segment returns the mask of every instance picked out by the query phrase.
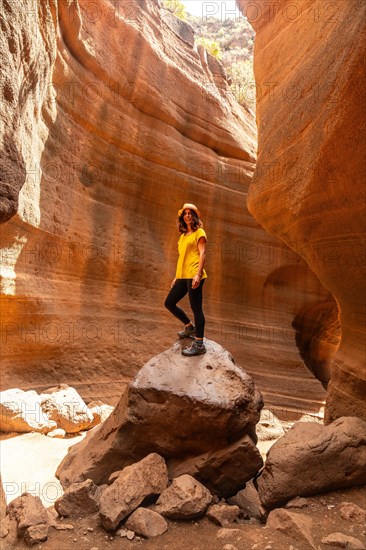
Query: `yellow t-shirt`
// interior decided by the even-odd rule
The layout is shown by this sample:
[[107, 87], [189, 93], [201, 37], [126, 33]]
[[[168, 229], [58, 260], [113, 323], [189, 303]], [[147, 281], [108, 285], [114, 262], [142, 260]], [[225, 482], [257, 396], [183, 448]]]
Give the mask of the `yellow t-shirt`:
[[[203, 236], [207, 242], [207, 237], [205, 232], [201, 227], [194, 232], [187, 236], [183, 234], [180, 237], [178, 241], [178, 250], [179, 256], [176, 271], [176, 279], [192, 279], [197, 274], [200, 258], [198, 248], [198, 241]], [[205, 270], [203, 270], [201, 280], [207, 277]]]

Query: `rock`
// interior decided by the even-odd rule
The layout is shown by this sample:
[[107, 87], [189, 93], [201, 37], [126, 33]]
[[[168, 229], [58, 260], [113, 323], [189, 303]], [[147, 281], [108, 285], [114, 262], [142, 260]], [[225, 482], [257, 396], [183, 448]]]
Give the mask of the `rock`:
[[40, 524], [32, 526], [27, 528], [24, 535], [24, 539], [28, 546], [31, 546], [38, 543], [43, 542], [47, 540], [48, 534], [48, 524]]
[[63, 517], [72, 517], [77, 518], [87, 516], [96, 512], [99, 510], [98, 503], [98, 499], [96, 493], [98, 488], [90, 479], [83, 482], [72, 484], [64, 493], [64, 494], [55, 501], [54, 506], [58, 514]]
[[271, 411], [263, 408], [260, 415], [260, 419], [256, 427], [256, 431], [259, 442], [260, 441], [274, 440], [279, 438], [285, 433], [282, 425], [278, 418]]
[[66, 432], [64, 429], [58, 428], [48, 432], [47, 436], [53, 438], [64, 438], [66, 434]]
[[215, 504], [210, 506], [206, 514], [209, 519], [221, 526], [225, 526], [234, 522], [238, 518], [240, 511], [239, 507], [235, 505], [219, 504]]
[[57, 423], [58, 428], [64, 429], [66, 433], [76, 433], [89, 427], [93, 420], [93, 415], [81, 397], [74, 388], [70, 387], [66, 384], [60, 384], [59, 386], [50, 388], [42, 393], [41, 398], [42, 410], [47, 414], [49, 418]]
[[297, 508], [301, 509], [306, 507], [308, 506], [308, 502], [306, 498], [297, 497], [295, 498], [290, 500], [285, 506], [285, 508]]
[[6, 496], [2, 483], [1, 471], [0, 473], [0, 522], [6, 515], [6, 509], [7, 507]]
[[251, 480], [246, 485], [244, 489], [240, 490], [235, 496], [229, 498], [228, 501], [231, 504], [237, 505], [240, 509], [242, 514], [246, 517], [252, 517], [257, 519], [262, 520], [265, 515], [265, 512], [261, 504], [259, 497], [258, 492]]
[[361, 541], [354, 537], [346, 535], [342, 533], [336, 532], [338, 533], [333, 533], [321, 539], [322, 544], [343, 548], [347, 550], [365, 550], [365, 545]]
[[[245, 439], [235, 449], [235, 444], [247, 435], [255, 437], [255, 427], [262, 404], [262, 399], [252, 380], [242, 369], [235, 365], [230, 354], [216, 343], [207, 341], [207, 353], [203, 356], [188, 359], [181, 354], [181, 343], [176, 343], [171, 348], [148, 361], [126, 390], [111, 416], [96, 430], [87, 435], [82, 442], [72, 447], [58, 468], [57, 475], [64, 487], [71, 483], [88, 477], [98, 484], [106, 482], [112, 473], [142, 458], [151, 452], [157, 452], [165, 458], [183, 460], [190, 456], [219, 452], [216, 459], [214, 454], [211, 467], [219, 469], [211, 474], [211, 480], [215, 475], [224, 477], [225, 469], [220, 453], [231, 442], [235, 453], [261, 464], [261, 460], [251, 441]], [[254, 474], [252, 465], [242, 464], [243, 471]], [[231, 471], [238, 472], [232, 465]]]
[[26, 530], [31, 527], [43, 524], [48, 524], [48, 516], [47, 511], [43, 505], [40, 498], [38, 496], [34, 496], [28, 493], [23, 493], [22, 495], [16, 498], [8, 504], [7, 511], [11, 519], [16, 519], [17, 523], [18, 537], [23, 536]]
[[310, 548], [316, 549], [312, 536], [313, 528], [313, 523], [311, 519], [300, 514], [283, 509], [278, 509], [273, 511], [269, 514], [266, 526], [267, 527], [272, 530], [277, 530], [283, 533], [302, 544], [306, 544]]
[[[256, 33], [254, 56], [258, 96], [257, 109], [258, 139], [258, 162], [248, 195], [248, 209], [268, 233], [281, 239], [306, 261], [312, 271], [335, 298], [341, 312], [342, 340], [334, 363], [333, 357], [340, 342], [340, 335], [330, 313], [321, 306], [318, 310], [319, 315], [310, 307], [299, 313], [297, 339], [309, 369], [327, 385], [332, 363], [332, 375], [328, 388], [325, 412], [326, 423], [344, 416], [366, 417], [364, 397], [366, 393], [364, 350], [366, 323], [363, 307], [365, 272], [365, 234], [355, 219], [354, 212], [364, 201], [364, 151], [365, 129], [363, 113], [365, 103], [366, 77], [362, 69], [365, 55], [364, 4], [358, 0], [335, 3], [336, 15], [327, 25], [327, 33], [320, 33], [316, 23], [327, 20], [322, 5], [314, 16], [308, 17], [314, 6], [312, 0], [306, 0], [296, 4], [297, 14], [290, 20], [286, 13], [287, 3], [272, 18], [267, 0], [259, 0], [256, 4], [256, 15], [250, 19]], [[252, 10], [252, 0], [243, 0], [239, 3], [244, 15]], [[282, 52], [275, 60], [272, 55], [273, 51]], [[353, 181], [352, 190], [348, 187], [348, 181]]]
[[89, 429], [105, 421], [110, 415], [114, 411], [114, 407], [106, 404], [99, 400], [88, 402], [88, 408], [93, 415], [93, 419], [90, 425], [89, 424]]
[[108, 487], [103, 492], [100, 499], [100, 515], [103, 527], [108, 530], [115, 529], [121, 521], [137, 508], [146, 497], [156, 494], [160, 494], [168, 486], [168, 479], [166, 465], [162, 457], [153, 452], [140, 461], [130, 466], [125, 467], [117, 479]]
[[167, 463], [170, 478], [177, 477], [184, 474], [188, 474], [196, 478], [202, 483], [212, 492], [222, 497], [229, 497], [234, 494], [249, 480], [260, 470], [263, 465], [263, 461], [259, 451], [249, 436], [245, 435], [244, 437], [222, 449], [183, 460], [169, 460]]
[[10, 389], [0, 393], [0, 431], [7, 432], [37, 432], [46, 433], [57, 427], [56, 423], [50, 420], [48, 416], [42, 411], [41, 404], [41, 397], [34, 391], [23, 391], [19, 389]]
[[134, 531], [130, 530], [127, 530], [126, 532], [126, 536], [127, 540], [131, 540], [130, 541], [134, 539], [135, 538], [135, 534]]
[[56, 530], [61, 531], [66, 531], [66, 530], [70, 531], [75, 529], [75, 527], [73, 524], [62, 522], [53, 522], [53, 523], [49, 525]]
[[4, 522], [2, 519], [0, 522], [0, 538], [5, 538], [9, 533], [9, 527], [7, 526], [7, 522]]
[[167, 523], [161, 515], [155, 511], [140, 507], [135, 510], [128, 518], [125, 524], [126, 528], [146, 538], [149, 538], [161, 535], [168, 529]]
[[230, 544], [226, 544], [226, 546], [225, 544], [222, 550], [238, 550], [237, 547]]
[[187, 43], [194, 47], [195, 41], [194, 32], [191, 26], [186, 22], [175, 16], [168, 10], [164, 10], [162, 16], [164, 22], [168, 25], [171, 30]]
[[364, 509], [353, 503], [347, 502], [342, 502], [340, 505], [340, 515], [343, 519], [352, 521], [354, 520], [363, 524], [365, 523], [366, 517], [366, 513]]
[[236, 538], [242, 534], [242, 530], [235, 528], [221, 528], [217, 533], [217, 537], [220, 539]]
[[271, 447], [268, 453], [265, 466], [257, 481], [259, 496], [264, 506], [269, 509], [280, 505], [297, 496], [309, 496], [332, 490], [366, 484], [366, 471], [364, 466], [366, 462], [366, 422], [360, 419], [351, 417], [345, 417], [337, 420], [331, 424], [323, 427], [317, 423], [297, 423]]
[[114, 482], [119, 476], [122, 472], [122, 470], [116, 470], [118, 471], [114, 472], [109, 476], [108, 481], [108, 485]]
[[157, 512], [170, 519], [180, 519], [189, 520], [201, 517], [205, 512], [212, 500], [212, 495], [202, 484], [189, 475], [183, 475], [174, 479], [170, 486], [162, 492], [156, 503], [155, 507]]
[[[15, 517], [12, 518], [8, 515], [1, 520], [0, 525], [0, 539], [6, 538], [6, 543], [11, 547], [16, 545], [18, 541], [18, 536], [17, 521]], [[4, 543], [0, 543], [1, 548]], [[6, 546], [3, 547], [6, 548]]]

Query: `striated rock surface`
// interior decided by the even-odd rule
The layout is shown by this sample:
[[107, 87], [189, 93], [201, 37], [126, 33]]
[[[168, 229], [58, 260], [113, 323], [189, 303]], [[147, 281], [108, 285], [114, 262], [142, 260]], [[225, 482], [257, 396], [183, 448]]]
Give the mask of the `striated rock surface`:
[[[257, 86], [258, 162], [248, 198], [249, 209], [265, 229], [282, 240], [304, 259], [322, 283], [334, 296], [338, 305], [342, 330], [342, 343], [333, 366], [326, 407], [326, 423], [340, 416], [366, 416], [364, 401], [366, 393], [366, 378], [364, 364], [364, 347], [366, 320], [364, 308], [366, 271], [365, 250], [365, 234], [362, 223], [365, 215], [364, 189], [365, 159], [365, 116], [364, 112], [366, 81], [364, 66], [366, 43], [365, 26], [366, 4], [357, 0], [328, 4], [307, 0], [297, 3], [283, 3], [278, 8], [263, 0], [256, 2], [255, 15], [250, 0], [239, 0], [242, 11], [247, 14], [257, 34], [254, 57]], [[328, 340], [328, 347], [336, 346], [334, 307], [330, 313], [325, 304], [316, 304], [296, 317], [296, 325], [304, 328], [299, 338], [304, 354], [318, 355], [318, 363], [327, 359], [327, 350], [320, 342]]]
[[[89, 478], [98, 484], [106, 482], [112, 473], [143, 458], [150, 453], [158, 453], [165, 459], [174, 459], [176, 463], [198, 455], [198, 475], [216, 484], [216, 488], [220, 489], [220, 483], [236, 492], [235, 475], [230, 475], [225, 466], [225, 449], [230, 450], [232, 442], [235, 471], [238, 475], [237, 484], [254, 476], [262, 464], [261, 456], [249, 436], [255, 439], [255, 426], [259, 418], [262, 399], [251, 378], [239, 367], [235, 365], [230, 354], [216, 343], [207, 341], [207, 354], [189, 359], [181, 354], [182, 345], [178, 343], [149, 361], [140, 371], [124, 394], [115, 410], [101, 426], [95, 429], [79, 444], [73, 446], [56, 471], [63, 486]], [[240, 469], [248, 475], [243, 479]]]
[[[228, 87], [222, 66], [201, 47], [195, 48], [191, 28], [163, 11], [156, 0], [120, 2], [79, 0], [3, 1], [4, 20], [1, 37], [1, 92], [7, 108], [1, 112], [0, 153], [4, 168], [2, 184], [1, 278], [3, 365], [2, 386], [43, 389], [65, 379], [88, 401], [97, 398], [115, 404], [126, 384], [149, 358], [171, 344], [179, 327], [162, 306], [175, 269], [177, 233], [175, 227], [176, 210], [187, 200], [199, 204], [209, 237], [207, 263], [209, 277], [205, 289], [206, 334], [231, 349], [262, 389], [267, 402], [286, 414], [319, 409], [325, 393], [311, 373], [327, 384], [330, 359], [338, 344], [334, 333], [335, 301], [297, 254], [263, 231], [246, 209], [246, 196], [255, 165], [256, 131], [253, 111], [238, 107]], [[303, 365], [295, 340], [301, 341], [299, 348], [311, 372]]]

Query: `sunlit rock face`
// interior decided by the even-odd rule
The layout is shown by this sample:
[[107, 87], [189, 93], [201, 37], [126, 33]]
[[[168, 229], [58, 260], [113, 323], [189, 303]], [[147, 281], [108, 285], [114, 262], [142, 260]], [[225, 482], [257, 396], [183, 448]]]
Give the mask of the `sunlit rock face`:
[[[255, 50], [255, 70], [258, 87], [258, 103], [257, 120], [259, 135], [257, 170], [250, 188], [248, 203], [251, 213], [269, 233], [280, 238], [303, 257], [322, 283], [334, 296], [339, 307], [342, 332], [342, 341], [333, 366], [326, 407], [326, 422], [341, 416], [366, 416], [364, 401], [366, 393], [364, 343], [365, 339], [364, 284], [366, 274], [364, 225], [362, 221], [365, 211], [363, 180], [365, 172], [364, 146], [365, 142], [365, 74], [364, 70], [365, 42], [364, 24], [366, 4], [357, 0], [328, 4], [316, 1], [286, 2], [277, 9], [271, 2], [256, 1], [256, 13], [250, 0], [241, 0], [242, 13], [248, 16], [257, 34]], [[329, 345], [337, 339], [331, 328], [336, 324], [332, 313], [324, 330], [329, 333]], [[304, 316], [296, 318], [295, 324], [311, 332], [311, 317]], [[304, 334], [299, 336], [299, 342], [304, 341]], [[315, 307], [312, 314], [318, 318]]]
[[[74, 386], [86, 400], [96, 398], [116, 402], [125, 384], [147, 360], [173, 343], [180, 326], [162, 306], [174, 275], [177, 252], [176, 212], [186, 201], [198, 204], [207, 232], [207, 280], [204, 287], [207, 336], [226, 346], [254, 379], [266, 400], [280, 411], [299, 413], [318, 410], [325, 392], [313, 373], [326, 384], [333, 343], [326, 329], [337, 307], [333, 298], [299, 256], [262, 229], [247, 210], [246, 198], [256, 159], [256, 129], [253, 110], [240, 108], [228, 87], [221, 64], [195, 44], [190, 28], [162, 10], [157, 1], [81, 1], [4, 2], [3, 11], [7, 23], [1, 36], [6, 82], [19, 84], [12, 96], [4, 83], [2, 90], [8, 106], [1, 115], [5, 123], [1, 152], [8, 167], [2, 201], [2, 302], [1, 306], [3, 371], [1, 381], [3, 388], [43, 389], [61, 382]], [[314, 315], [319, 321], [316, 332], [311, 321]], [[325, 303], [328, 314], [319, 317]]]

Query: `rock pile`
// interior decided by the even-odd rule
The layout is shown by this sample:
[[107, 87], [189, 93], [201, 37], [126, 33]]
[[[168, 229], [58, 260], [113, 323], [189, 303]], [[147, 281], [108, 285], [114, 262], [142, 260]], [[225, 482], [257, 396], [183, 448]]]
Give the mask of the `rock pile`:
[[33, 391], [25, 391], [18, 389], [10, 389], [0, 393], [0, 432], [39, 432], [44, 433], [51, 437], [63, 437], [68, 433], [77, 433], [83, 430], [88, 430], [105, 420], [113, 410], [112, 407], [99, 401], [86, 404], [76, 390], [66, 384], [60, 384], [59, 386], [47, 389], [40, 395]]
[[[166, 519], [191, 520], [201, 518], [207, 511], [207, 516], [220, 525], [227, 525], [235, 520], [239, 515], [239, 506], [227, 506], [223, 503], [210, 506], [215, 498], [206, 487], [189, 475], [184, 475], [174, 479], [169, 486], [167, 465], [161, 456], [151, 453], [140, 461], [123, 469], [110, 477], [110, 484], [98, 487], [89, 479], [81, 483], [73, 483], [55, 503], [54, 507], [58, 515], [58, 519], [67, 518], [73, 520], [88, 516], [92, 517], [108, 531], [130, 539], [137, 535], [148, 538], [163, 534], [169, 528]], [[22, 537], [29, 546], [47, 540], [50, 527], [57, 529], [73, 529], [72, 525], [57, 521], [44, 507], [40, 499], [28, 493], [24, 493], [7, 506], [6, 515], [1, 522], [1, 537], [15, 542]], [[149, 496], [152, 502], [148, 508], [146, 503]]]
[[[317, 549], [315, 525], [313, 519], [306, 514], [306, 510], [315, 504], [308, 498], [295, 498], [285, 506], [268, 512], [263, 506], [252, 480], [234, 497], [226, 501], [215, 496], [202, 484], [190, 475], [182, 475], [169, 482], [167, 464], [161, 456], [152, 452], [141, 460], [111, 475], [109, 483], [98, 487], [90, 479], [80, 483], [73, 483], [55, 503], [53, 511], [45, 509], [38, 497], [25, 493], [7, 505], [6, 514], [0, 525], [0, 537], [15, 547], [21, 538], [30, 546], [45, 541], [55, 530], [73, 530], [75, 522], [84, 517], [89, 517], [87, 531], [91, 533], [101, 525], [105, 530], [108, 538], [120, 537], [129, 540], [142, 537], [146, 539], [163, 535], [169, 528], [170, 520], [191, 521], [206, 517], [221, 528], [216, 535], [221, 540], [239, 538], [242, 532], [239, 528], [243, 523], [254, 526], [266, 522], [264, 531], [272, 534], [277, 532], [292, 542], [296, 542], [300, 547]], [[364, 544], [357, 537], [338, 531], [322, 537], [322, 544], [358, 550], [365, 550]], [[337, 508], [340, 517], [359, 529], [365, 522], [365, 511], [354, 503], [342, 502]], [[333, 509], [335, 505], [328, 505], [328, 510]], [[235, 550], [240, 547], [227, 545]]]
[[67, 487], [73, 483], [91, 479], [98, 485], [107, 483], [113, 473], [140, 460], [150, 453], [157, 453], [166, 460], [170, 479], [187, 474], [193, 476], [212, 492], [222, 497], [233, 495], [258, 473], [263, 464], [261, 456], [255, 445], [256, 437], [255, 429], [263, 405], [261, 396], [251, 379], [244, 370], [235, 364], [230, 353], [214, 342], [207, 340], [207, 354], [190, 359], [182, 356], [179, 342], [146, 363], [126, 390], [113, 413], [104, 423], [71, 449], [57, 470], [57, 474], [63, 486]]

